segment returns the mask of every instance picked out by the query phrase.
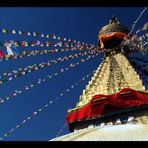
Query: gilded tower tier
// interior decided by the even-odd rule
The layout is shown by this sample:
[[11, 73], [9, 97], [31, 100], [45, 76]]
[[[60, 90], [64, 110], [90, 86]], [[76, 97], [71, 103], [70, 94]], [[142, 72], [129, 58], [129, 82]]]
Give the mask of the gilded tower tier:
[[77, 104], [77, 107], [81, 107], [88, 103], [92, 98], [94, 96], [97, 94], [103, 94], [107, 95], [110, 94], [114, 94], [118, 92], [123, 88], [129, 88], [140, 91], [145, 89], [145, 87], [143, 85], [142, 81], [139, 76], [134, 69], [130, 63], [125, 55], [121, 53], [115, 54], [117, 53], [113, 53], [109, 55], [111, 56], [107, 56], [97, 69], [94, 75], [91, 79], [86, 87], [83, 91], [82, 95], [80, 96], [80, 100]]
[[104, 26], [99, 32], [98, 37], [98, 49], [104, 53], [104, 57], [102, 62], [99, 66], [91, 79], [88, 83], [80, 96], [79, 101], [74, 109], [68, 110], [68, 114], [66, 118], [66, 122], [68, 123], [69, 130], [72, 131], [86, 128], [91, 125], [98, 125], [103, 122], [107, 124], [116, 121], [116, 119], [121, 118], [121, 122], [123, 123], [127, 122], [128, 116], [131, 115], [136, 115], [137, 109], [139, 112], [141, 108], [147, 107], [148, 101], [148, 91], [146, 91], [142, 81], [134, 68], [131, 64], [129, 60], [129, 55], [139, 50], [134, 50], [128, 46], [127, 42], [132, 42], [131, 37], [133, 36], [129, 32], [128, 28], [120, 24], [116, 17], [112, 17], [108, 25]]

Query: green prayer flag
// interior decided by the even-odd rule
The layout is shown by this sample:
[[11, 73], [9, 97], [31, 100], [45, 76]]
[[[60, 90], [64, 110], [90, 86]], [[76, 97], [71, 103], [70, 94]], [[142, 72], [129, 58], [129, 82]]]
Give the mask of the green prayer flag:
[[38, 109], [39, 112], [43, 110], [42, 109]]
[[26, 118], [29, 120], [32, 118], [30, 117]]
[[11, 98], [7, 97], [6, 100], [9, 100]]
[[37, 36], [38, 35], [34, 32], [33, 31], [33, 36]]
[[4, 33], [7, 33], [7, 30], [6, 29], [2, 29], [3, 34]]
[[49, 35], [46, 35], [46, 38], [49, 38]]
[[21, 125], [17, 125], [16, 128], [19, 128], [20, 126]]
[[22, 32], [20, 31], [18, 31], [18, 34], [22, 35]]
[[7, 132], [5, 135], [4, 133], [4, 137], [8, 136]]
[[13, 76], [16, 78], [19, 76], [15, 75]]
[[147, 30], [148, 26], [148, 23], [145, 23], [142, 29], [143, 30]]
[[3, 84], [3, 81], [0, 81], [0, 84]]
[[6, 57], [5, 58], [6, 61], [10, 59]]

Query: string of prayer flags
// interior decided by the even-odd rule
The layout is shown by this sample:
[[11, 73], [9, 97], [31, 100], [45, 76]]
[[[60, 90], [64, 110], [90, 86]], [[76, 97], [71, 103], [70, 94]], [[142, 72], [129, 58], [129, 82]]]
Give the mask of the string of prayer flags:
[[88, 51], [90, 52], [79, 53], [72, 55], [66, 56], [62, 58], [61, 57], [56, 60], [51, 60], [46, 62], [38, 63], [40, 64], [35, 64], [31, 66], [30, 65], [22, 68], [17, 69], [19, 70], [14, 70], [10, 72], [8, 72], [2, 73], [4, 74], [0, 76], [0, 83], [1, 85], [8, 81], [10, 81], [14, 79], [27, 74], [32, 72], [37, 71], [43, 68], [51, 66], [51, 62], [53, 64], [58, 64], [56, 63], [67, 61], [67, 60], [77, 58], [81, 56], [92, 55], [96, 53], [92, 51]]
[[137, 30], [136, 33], [137, 34], [148, 29], [148, 23], [145, 23], [143, 27], [142, 28]]
[[[10, 96], [1, 97], [0, 100], [0, 104], [1, 104], [15, 97], [20, 94], [24, 93], [24, 92], [29, 90], [49, 80], [55, 76], [57, 76], [62, 73], [68, 71], [68, 70], [77, 66], [82, 63], [84, 63], [84, 62], [89, 60], [97, 56], [98, 54], [99, 56], [98, 52], [96, 55], [92, 55], [88, 57], [87, 58], [82, 60], [82, 59], [75, 63], [72, 63], [68, 65], [70, 66], [68, 66], [64, 68], [60, 68], [58, 71], [58, 72], [50, 74], [49, 74], [45, 77], [44, 78], [40, 78], [36, 81], [28, 84], [29, 85], [25, 85], [22, 89], [16, 90], [14, 92], [10, 92], [9, 95]], [[72, 64], [74, 65], [72, 67], [71, 64]]]
[[[5, 55], [2, 50], [0, 53], [0, 62], [3, 61], [13, 60], [15, 59], [31, 56], [33, 56], [45, 54], [59, 52], [64, 52], [75, 51], [80, 50], [80, 48], [74, 47], [70, 48], [66, 48], [58, 49], [58, 48], [51, 50], [53, 49], [41, 50], [36, 50], [28, 51], [24, 51], [21, 53], [14, 55], [12, 55], [8, 54], [10, 55]], [[100, 51], [94, 50], [95, 52], [99, 52]]]
[[144, 13], [147, 9], [147, 7], [144, 8], [144, 9], [140, 14], [136, 20], [135, 20], [129, 33], [130, 35], [132, 33], [136, 25], [140, 19], [143, 15]]
[[[38, 114], [44, 111], [53, 103], [59, 99], [60, 99], [61, 95], [60, 94], [64, 94], [62, 96], [68, 93], [69, 92], [70, 92], [71, 88], [70, 86], [69, 88], [64, 91], [60, 93], [56, 98], [51, 100], [50, 98], [48, 101], [48, 103], [47, 103], [43, 106], [37, 109], [37, 110], [33, 112], [28, 116], [24, 119], [18, 124], [13, 128], [12, 129], [5, 133], [0, 137], [0, 141], [2, 141], [2, 140], [10, 135], [19, 128], [21, 127], [30, 120], [37, 116]], [[84, 77], [79, 81], [73, 84], [72, 86], [75, 86], [72, 88], [76, 87], [79, 83], [80, 84], [89, 77], [93, 74], [94, 74], [95, 71], [91, 72], [91, 73], [86, 75], [86, 77]], [[69, 91], [67, 91], [68, 89]]]
[[6, 47], [8, 55], [15, 55], [19, 54], [18, 49], [15, 48], [20, 47], [29, 47], [27, 46], [36, 47], [34, 46], [43, 47], [50, 47], [48, 46], [53, 47], [67, 48], [71, 48], [75, 47], [79, 49], [80, 50], [96, 50], [97, 48], [97, 46], [90, 44], [90, 45], [88, 44], [84, 45], [80, 45], [80, 43], [70, 43], [60, 42], [56, 43], [49, 41], [44, 42], [38, 41], [34, 41], [30, 42], [26, 41], [19, 41], [9, 40], [11, 41], [5, 40], [4, 42], [0, 41], [0, 46], [5, 47]]
[[[0, 26], [0, 32], [6, 34], [15, 34], [28, 36], [37, 37], [43, 38], [56, 40], [65, 41], [69, 43], [73, 43], [81, 45], [89, 45], [86, 43], [70, 39], [68, 39], [65, 37], [61, 37], [54, 34], [52, 35], [40, 33], [34, 32], [23, 31], [12, 29], [14, 30], [9, 30], [5, 28], [1, 28]], [[30, 45], [33, 46], [34, 46], [34, 44]], [[19, 45], [18, 42], [17, 45]], [[25, 46], [27, 46], [26, 44]], [[42, 47], [42, 44], [41, 45]]]

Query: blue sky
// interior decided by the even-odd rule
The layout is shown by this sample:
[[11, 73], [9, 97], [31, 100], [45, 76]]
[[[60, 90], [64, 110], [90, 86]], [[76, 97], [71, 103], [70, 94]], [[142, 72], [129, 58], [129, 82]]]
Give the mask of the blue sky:
[[[70, 38], [79, 41], [91, 44], [97, 44], [97, 40], [98, 32], [103, 26], [107, 24], [112, 15], [117, 16], [120, 22], [125, 25], [130, 29], [131, 29], [133, 23], [145, 7], [56, 7], [34, 7], [30, 8], [24, 7], [0, 7], [0, 27], [10, 29], [42, 33], [55, 34], [55, 35]], [[102, 55], [100, 55], [95, 58], [85, 62], [58, 76], [51, 79], [47, 82], [40, 85], [34, 88], [29, 91], [25, 92], [2, 104], [0, 104], [0, 137], [9, 131], [39, 108], [40, 108], [46, 104], [51, 97], [53, 100], [56, 96], [76, 82], [98, 67], [102, 60]], [[73, 89], [71, 91], [49, 106], [48, 109], [42, 112], [12, 133], [12, 134], [4, 138], [5, 141], [46, 141], [55, 137], [63, 126], [65, 122], [65, 117], [66, 117], [68, 108], [73, 108], [78, 101], [83, 89], [84, 89], [90, 79], [89, 77], [88, 79]], [[24, 85], [44, 77], [49, 73], [57, 72], [59, 68], [68, 66], [69, 64], [81, 60], [78, 58], [51, 66], [18, 78], [8, 82], [0, 86], [0, 97], [7, 96], [9, 92], [11, 92], [16, 89], [21, 89]], [[3, 62], [0, 63], [0, 75], [11, 70], [25, 66], [46, 61], [50, 59], [54, 59], [75, 53], [75, 52], [56, 53], [41, 55]], [[26, 36], [4, 34], [0, 33], [0, 42], [9, 39], [21, 41], [24, 40], [30, 41], [37, 40], [42, 40], [38, 38]], [[147, 10], [136, 26], [134, 31], [142, 27], [147, 20], [148, 12]], [[19, 52], [39, 49], [37, 50], [46, 49], [51, 49], [46, 47], [36, 48], [38, 47], [18, 47]], [[62, 131], [61, 135], [69, 133], [67, 127]], [[1, 50], [6, 51], [5, 47], [0, 47]], [[41, 41], [47, 41], [45, 38]], [[147, 56], [144, 57], [146, 60]]]

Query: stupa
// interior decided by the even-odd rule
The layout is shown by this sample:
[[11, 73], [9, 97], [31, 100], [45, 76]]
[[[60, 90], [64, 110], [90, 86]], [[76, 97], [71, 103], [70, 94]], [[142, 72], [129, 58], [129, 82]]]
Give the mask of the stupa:
[[99, 48], [104, 54], [104, 58], [102, 62], [99, 66], [91, 79], [88, 83], [80, 96], [79, 102], [77, 103], [75, 108], [68, 110], [68, 114], [66, 120], [68, 127], [71, 133], [51, 140], [52, 141], [136, 141], [138, 140], [143, 141], [148, 141], [148, 92], [145, 88], [142, 81], [134, 68], [131, 64], [128, 58], [131, 53], [139, 51], [130, 49], [125, 43], [125, 40], [130, 40], [131, 36], [130, 31], [127, 27], [121, 24], [116, 17], [112, 17], [109, 21], [109, 23], [100, 30], [98, 34], [98, 44]]

